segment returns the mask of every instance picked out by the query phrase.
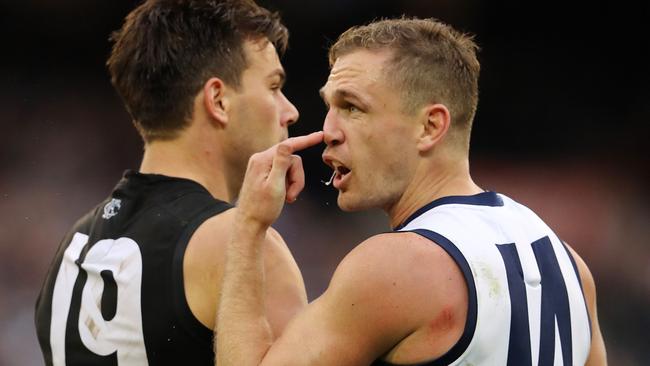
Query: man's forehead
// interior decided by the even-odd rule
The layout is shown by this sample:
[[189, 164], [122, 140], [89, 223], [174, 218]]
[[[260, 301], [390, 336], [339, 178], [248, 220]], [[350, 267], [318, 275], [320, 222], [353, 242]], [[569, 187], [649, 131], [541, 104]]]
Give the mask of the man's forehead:
[[392, 52], [387, 49], [369, 50], [371, 49], [359, 49], [340, 56], [336, 59], [332, 68], [332, 72], [338, 71], [339, 69], [350, 68], [369, 71], [374, 70], [381, 70], [388, 59], [392, 56]]
[[356, 87], [372, 86], [382, 79], [383, 66], [386, 59], [385, 52], [377, 52], [364, 50], [360, 50], [345, 55], [338, 58], [333, 65], [326, 83], [320, 90], [321, 95], [325, 97], [328, 90], [345, 85], [350, 85]]
[[370, 58], [363, 54], [351, 54], [338, 58], [331, 69], [328, 80], [336, 81], [336, 80], [347, 77], [368, 77], [372, 75], [375, 68], [371, 60], [367, 60], [372, 64], [368, 65], [365, 61]]
[[365, 78], [364, 72], [362, 70], [348, 69], [343, 69], [335, 72], [334, 68], [330, 74], [327, 81], [324, 86], [320, 90], [321, 97], [325, 97], [330, 90], [337, 89], [341, 86], [341, 84], [345, 85], [351, 83], [358, 86]]
[[271, 68], [282, 68], [275, 46], [265, 38], [264, 39], [254, 40], [247, 40], [244, 44], [244, 49], [251, 66], [265, 66]]

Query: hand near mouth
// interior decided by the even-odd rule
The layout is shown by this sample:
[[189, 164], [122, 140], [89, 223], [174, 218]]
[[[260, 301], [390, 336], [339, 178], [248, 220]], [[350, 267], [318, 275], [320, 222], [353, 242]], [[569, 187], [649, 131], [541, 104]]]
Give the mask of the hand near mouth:
[[250, 224], [256, 224], [267, 228], [278, 218], [283, 206], [283, 202], [294, 202], [304, 187], [304, 173], [301, 158], [293, 153], [323, 142], [323, 132], [316, 132], [311, 134], [287, 139], [262, 152], [255, 154], [250, 158], [237, 205], [240, 219]]

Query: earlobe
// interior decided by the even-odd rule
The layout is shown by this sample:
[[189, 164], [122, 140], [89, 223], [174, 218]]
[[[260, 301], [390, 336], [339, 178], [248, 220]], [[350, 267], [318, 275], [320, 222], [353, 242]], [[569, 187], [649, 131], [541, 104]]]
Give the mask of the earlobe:
[[203, 91], [203, 104], [208, 115], [212, 121], [223, 126], [225, 126], [228, 122], [228, 110], [229, 106], [228, 103], [227, 88], [224, 82], [218, 78], [211, 78], [204, 84]]
[[450, 113], [446, 106], [439, 104], [432, 105], [429, 105], [424, 108], [421, 120], [422, 122], [422, 131], [419, 137], [417, 147], [419, 151], [424, 152], [431, 150], [435, 146], [445, 137], [450, 126], [451, 120]]

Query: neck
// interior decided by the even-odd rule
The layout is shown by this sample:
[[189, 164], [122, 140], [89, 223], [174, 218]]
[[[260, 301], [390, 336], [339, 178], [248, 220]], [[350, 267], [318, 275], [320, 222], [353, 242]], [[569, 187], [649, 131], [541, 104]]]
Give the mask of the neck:
[[189, 179], [198, 183], [208, 190], [213, 197], [231, 203], [236, 199], [236, 193], [228, 189], [227, 174], [219, 152], [214, 143], [210, 144], [204, 139], [191, 136], [192, 132], [188, 130], [182, 132], [180, 136], [172, 140], [164, 141], [154, 141], [146, 144], [143, 158], [140, 168], [140, 173], [159, 174], [174, 177]]
[[474, 183], [469, 172], [469, 163], [467, 157], [464, 158], [445, 162], [437, 162], [433, 164], [422, 164], [416, 170], [414, 178], [398, 201], [390, 207], [385, 210], [389, 216], [391, 227], [396, 227], [412, 215], [415, 211], [429, 203], [439, 198], [447, 196], [464, 196], [477, 194], [484, 191]]

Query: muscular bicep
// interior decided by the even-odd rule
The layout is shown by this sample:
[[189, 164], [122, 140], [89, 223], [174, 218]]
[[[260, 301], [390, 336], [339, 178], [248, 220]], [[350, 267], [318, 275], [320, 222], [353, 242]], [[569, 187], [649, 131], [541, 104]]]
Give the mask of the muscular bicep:
[[368, 318], [368, 314], [363, 314], [363, 306], [339, 299], [333, 293], [327, 293], [311, 303], [290, 322], [285, 331], [274, 343], [260, 365], [287, 366], [296, 365], [368, 365], [379, 356], [380, 349], [370, 333], [375, 326], [363, 319]]
[[[422, 270], [414, 269], [414, 263], [422, 258], [422, 253], [403, 236], [382, 236], [365, 242], [352, 251], [338, 267], [326, 292], [291, 320], [283, 334], [271, 346], [261, 364], [274, 366], [281, 365], [368, 365], [384, 355], [400, 342], [425, 324], [438, 305], [427, 296], [421, 295], [434, 292], [431, 283], [429, 270], [432, 266], [419, 266]], [[400, 243], [390, 243], [398, 238]]]

